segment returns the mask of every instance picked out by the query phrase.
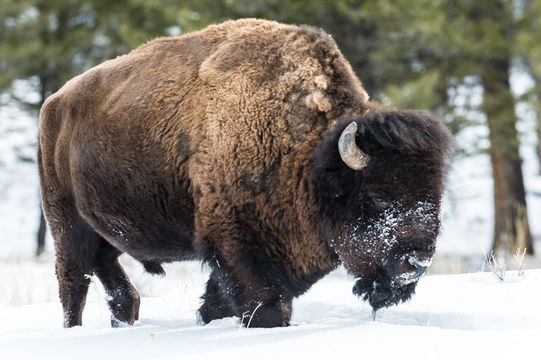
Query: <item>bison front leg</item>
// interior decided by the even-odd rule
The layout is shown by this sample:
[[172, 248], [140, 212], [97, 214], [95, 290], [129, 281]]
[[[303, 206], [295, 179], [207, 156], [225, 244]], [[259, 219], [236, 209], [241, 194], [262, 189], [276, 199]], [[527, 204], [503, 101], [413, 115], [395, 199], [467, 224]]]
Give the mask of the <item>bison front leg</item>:
[[[291, 283], [281, 256], [271, 249], [265, 247], [269, 242], [261, 238], [261, 233], [252, 230], [250, 225], [240, 221], [236, 209], [231, 209], [229, 205], [220, 199], [227, 199], [227, 194], [212, 196], [209, 192], [205, 201], [200, 203], [199, 215], [196, 219], [196, 228], [200, 234], [197, 246], [201, 256], [213, 270], [203, 297], [204, 303], [199, 310], [200, 319], [206, 324], [212, 320], [234, 315], [240, 318], [242, 324], [247, 327], [262, 327], [266, 328], [288, 326], [290, 323], [293, 294], [290, 290], [295, 288]], [[224, 218], [215, 214], [227, 214]]]
[[200, 320], [206, 324], [213, 320], [233, 316], [238, 316], [245, 327], [281, 327], [290, 325], [292, 297], [284, 294], [278, 286], [269, 283], [263, 284], [256, 281], [243, 282], [236, 278], [232, 269], [226, 269], [222, 266], [213, 270], [207, 285], [206, 291], [202, 298], [204, 302], [199, 311]]
[[241, 317], [241, 323], [247, 327], [261, 327], [265, 328], [276, 327], [283, 327], [291, 325], [290, 324], [292, 304], [292, 300], [281, 295], [277, 295], [273, 299], [257, 300], [251, 300], [243, 305], [244, 312], [243, 310]]
[[[201, 307], [200, 312], [204, 321], [203, 313], [212, 314], [218, 318], [235, 315], [239, 317], [242, 325], [246, 327], [261, 327], [265, 328], [290, 326], [292, 297], [277, 285], [269, 281], [260, 281], [261, 277], [252, 276], [245, 277], [241, 280], [234, 275], [234, 271], [225, 272], [221, 277], [214, 279], [219, 281], [219, 290], [220, 300], [216, 297], [210, 298], [206, 298], [209, 293], [209, 287], [205, 295], [205, 304]], [[245, 269], [243, 269], [244, 275], [246, 276]]]
[[218, 269], [214, 269], [211, 274], [206, 286], [206, 291], [202, 298], [203, 302], [202, 306], [198, 309], [200, 320], [205, 324], [206, 324], [213, 320], [220, 319], [237, 315], [233, 307], [232, 299], [225, 290], [225, 276], [222, 271]]

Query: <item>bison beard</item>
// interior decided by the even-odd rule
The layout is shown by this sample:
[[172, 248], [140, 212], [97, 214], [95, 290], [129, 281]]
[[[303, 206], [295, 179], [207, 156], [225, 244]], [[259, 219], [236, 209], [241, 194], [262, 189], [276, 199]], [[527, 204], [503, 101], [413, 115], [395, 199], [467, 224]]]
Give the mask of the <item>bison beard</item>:
[[[286, 326], [290, 323], [293, 299], [307, 291], [310, 286], [341, 264], [358, 280], [353, 291], [377, 309], [408, 299], [433, 254], [439, 227], [438, 215], [446, 163], [451, 142], [446, 127], [425, 113], [390, 110], [368, 100], [368, 95], [331, 37], [320, 29], [245, 18], [220, 24], [183, 36], [156, 39], [123, 56], [110, 60], [71, 80], [47, 99], [40, 113], [38, 161], [44, 211], [55, 242], [59, 293], [66, 327], [80, 325], [91, 273], [98, 277], [107, 293], [114, 324], [138, 321], [140, 298], [117, 259], [123, 252], [133, 257], [151, 274], [164, 274], [162, 263], [198, 259], [212, 269], [199, 313], [202, 322], [237, 315], [246, 327]], [[342, 236], [354, 227], [354, 236]]]
[[353, 288], [353, 293], [358, 296], [362, 297], [363, 300], [368, 301], [372, 307], [374, 312], [384, 307], [388, 307], [410, 299], [410, 298], [415, 292], [416, 283], [412, 283], [404, 285], [400, 285], [396, 283], [395, 279], [391, 278], [385, 269], [379, 269], [377, 279], [361, 279], [357, 280]]

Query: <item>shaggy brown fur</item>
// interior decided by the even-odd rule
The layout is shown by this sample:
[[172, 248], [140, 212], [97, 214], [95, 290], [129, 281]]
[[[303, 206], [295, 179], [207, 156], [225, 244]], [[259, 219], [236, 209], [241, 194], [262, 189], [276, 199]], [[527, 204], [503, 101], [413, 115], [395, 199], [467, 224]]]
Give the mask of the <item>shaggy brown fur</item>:
[[[187, 259], [202, 259], [213, 268], [200, 313], [202, 321], [254, 312], [250, 326], [281, 326], [289, 324], [292, 299], [306, 291], [313, 283], [343, 262], [355, 276], [367, 282], [376, 278], [377, 266], [387, 255], [381, 252], [378, 261], [364, 257], [345, 239], [348, 228], [361, 217], [377, 219], [380, 213], [365, 201], [375, 193], [410, 206], [414, 200], [429, 198], [436, 206], [431, 210], [437, 215], [442, 188], [444, 153], [449, 143], [446, 131], [436, 122], [416, 113], [379, 113], [329, 35], [311, 27], [285, 25], [267, 21], [247, 19], [215, 25], [187, 35], [153, 40], [124, 56], [106, 62], [73, 79], [47, 100], [40, 114], [39, 163], [44, 208], [55, 242], [57, 257], [56, 267], [66, 326], [80, 325], [90, 274], [96, 274], [110, 296], [109, 304], [115, 319], [131, 324], [138, 318], [139, 297], [116, 259], [124, 252], [142, 262], [150, 273], [164, 273], [159, 263]], [[345, 126], [353, 120], [359, 123], [359, 146], [373, 157], [368, 167], [355, 173], [342, 162], [337, 151], [337, 138]], [[430, 224], [425, 242], [432, 246], [439, 224]], [[380, 237], [368, 235], [375, 258]], [[393, 304], [392, 293], [378, 296]], [[358, 283], [358, 295], [366, 293]]]

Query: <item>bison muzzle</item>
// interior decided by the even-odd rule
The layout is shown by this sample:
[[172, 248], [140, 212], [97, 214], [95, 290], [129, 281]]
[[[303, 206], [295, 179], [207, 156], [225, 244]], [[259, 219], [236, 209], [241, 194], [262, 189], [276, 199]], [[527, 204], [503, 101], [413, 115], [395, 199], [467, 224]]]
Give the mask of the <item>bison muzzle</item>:
[[55, 242], [57, 277], [66, 326], [80, 325], [91, 273], [98, 277], [106, 290], [114, 324], [135, 322], [139, 313], [139, 295], [117, 260], [123, 252], [140, 261], [148, 272], [161, 275], [163, 262], [196, 259], [206, 262], [211, 272], [198, 314], [204, 324], [223, 317], [250, 315], [245, 325], [261, 327], [287, 326], [290, 322], [293, 299], [341, 264], [357, 279], [353, 291], [377, 309], [408, 299], [432, 258], [440, 225], [439, 216], [444, 177], [451, 141], [446, 127], [423, 112], [391, 110], [369, 100], [366, 92], [330, 36], [315, 28], [252, 19], [231, 21], [181, 36], [156, 39], [116, 59], [106, 62], [67, 82], [58, 92], [49, 97], [40, 112], [39, 165], [43, 206]]

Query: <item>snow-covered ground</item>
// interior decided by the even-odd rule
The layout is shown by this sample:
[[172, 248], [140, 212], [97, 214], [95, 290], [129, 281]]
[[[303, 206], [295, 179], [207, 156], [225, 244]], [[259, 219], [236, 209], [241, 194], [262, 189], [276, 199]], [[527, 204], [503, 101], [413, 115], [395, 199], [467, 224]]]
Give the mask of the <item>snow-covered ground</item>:
[[[541, 313], [538, 308], [541, 295], [541, 270], [529, 270], [522, 279], [514, 272], [508, 272], [506, 281], [500, 283], [489, 273], [457, 275], [433, 275], [421, 279], [415, 296], [410, 302], [378, 312], [376, 321], [372, 321], [371, 308], [351, 294], [353, 281], [341, 270], [331, 274], [294, 302], [292, 327], [286, 328], [264, 329], [244, 329], [234, 317], [216, 321], [204, 326], [197, 323], [195, 312], [199, 304], [198, 297], [202, 290], [206, 274], [196, 262], [167, 267], [168, 277], [144, 281], [140, 320], [135, 325], [124, 328], [111, 328], [103, 290], [97, 281], [91, 284], [82, 327], [63, 329], [61, 325], [61, 307], [58, 301], [40, 302], [31, 305], [15, 306], [0, 303], [0, 359], [108, 359], [112, 358], [147, 359], [185, 358], [190, 359], [268, 359], [283, 358], [309, 359], [390, 358], [413, 359], [530, 359], [539, 353], [538, 339], [541, 333]], [[21, 276], [30, 280], [35, 292], [47, 293], [55, 286], [51, 269], [40, 272], [27, 269], [28, 273]], [[15, 267], [11, 273], [4, 265], [1, 272], [19, 276]]]

